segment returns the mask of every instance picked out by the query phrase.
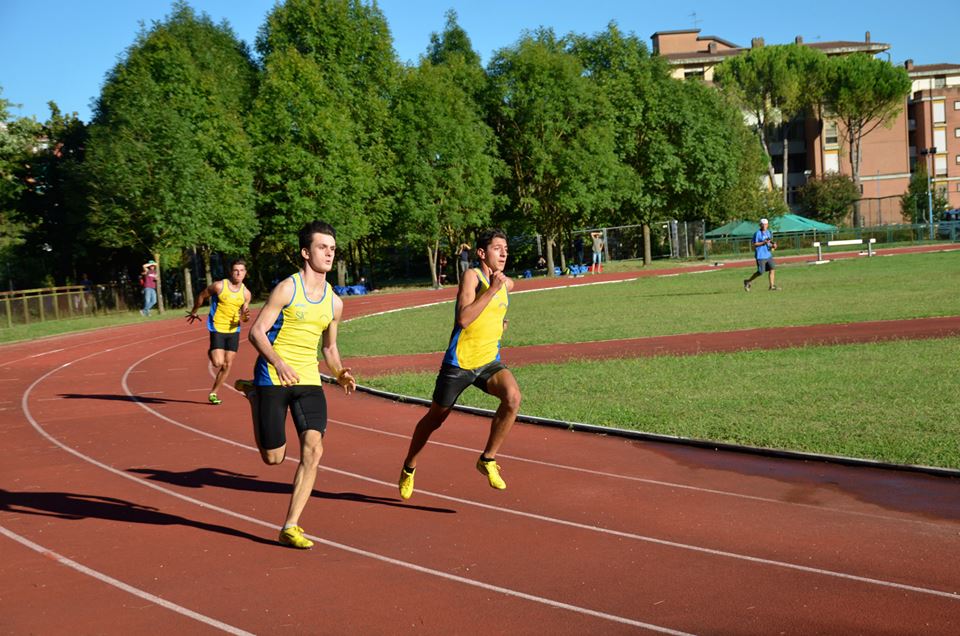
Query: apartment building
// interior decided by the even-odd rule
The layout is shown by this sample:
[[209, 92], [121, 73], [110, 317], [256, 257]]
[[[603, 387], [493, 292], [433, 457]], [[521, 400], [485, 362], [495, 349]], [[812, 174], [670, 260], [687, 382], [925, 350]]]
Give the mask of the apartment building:
[[[960, 65], [942, 64], [916, 67], [909, 60], [905, 65], [913, 83], [911, 95], [906, 98], [900, 113], [890, 125], [878, 127], [863, 138], [860, 176], [862, 185], [861, 212], [865, 226], [904, 222], [899, 198], [907, 189], [912, 171], [919, 159], [929, 159], [922, 151], [926, 148], [937, 147], [937, 153], [929, 157], [937, 187], [949, 186], [951, 208], [960, 206]], [[849, 151], [844, 142], [843, 131], [836, 121], [805, 116], [781, 126], [778, 139], [770, 148], [778, 188], [786, 186], [789, 203], [795, 204], [797, 190], [810, 178], [833, 172], [851, 174]], [[673, 76], [679, 79], [696, 79], [712, 83], [716, 66], [730, 57], [749, 50], [719, 37], [702, 35], [699, 29], [655, 32], [651, 37], [654, 53], [662, 56], [673, 68]], [[830, 56], [860, 52], [875, 55], [886, 52], [891, 45], [872, 41], [868, 31], [862, 41], [805, 42], [799, 35], [794, 43], [817, 49]], [[783, 175], [782, 154], [785, 142], [789, 153], [789, 174]], [[753, 38], [750, 48], [765, 46], [763, 38]]]

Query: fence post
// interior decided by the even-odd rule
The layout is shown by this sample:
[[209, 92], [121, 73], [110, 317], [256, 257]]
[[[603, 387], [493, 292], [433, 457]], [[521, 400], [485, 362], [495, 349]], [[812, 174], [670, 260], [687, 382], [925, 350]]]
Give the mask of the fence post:
[[50, 288], [50, 296], [53, 304], [55, 317], [56, 320], [59, 320], [60, 316], [59, 307], [59, 298], [60, 294], [56, 288]]
[[10, 295], [4, 295], [7, 323], [8, 328], [13, 326], [12, 318], [12, 309], [11, 305], [12, 303], [12, 299]]

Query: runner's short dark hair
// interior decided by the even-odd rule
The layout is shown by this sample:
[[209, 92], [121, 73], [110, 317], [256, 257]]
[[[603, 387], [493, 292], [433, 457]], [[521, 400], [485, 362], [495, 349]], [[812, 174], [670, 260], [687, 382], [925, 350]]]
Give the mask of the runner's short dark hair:
[[485, 231], [479, 235], [477, 242], [477, 249], [483, 249], [485, 252], [494, 238], [500, 238], [506, 241], [507, 240], [507, 236], [503, 230], [497, 228], [493, 228]]
[[320, 220], [315, 220], [305, 224], [298, 233], [299, 245], [300, 249], [309, 249], [313, 235], [317, 233], [326, 234], [336, 238], [336, 234], [334, 228], [329, 224]]
[[242, 265], [246, 268], [246, 261], [242, 258], [237, 258], [230, 262], [229, 267], [230, 270], [232, 270], [234, 266], [239, 265], [237, 264]]

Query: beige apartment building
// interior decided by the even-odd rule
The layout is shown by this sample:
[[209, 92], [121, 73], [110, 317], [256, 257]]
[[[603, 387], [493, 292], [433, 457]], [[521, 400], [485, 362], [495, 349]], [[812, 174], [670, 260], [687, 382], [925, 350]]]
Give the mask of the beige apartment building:
[[[900, 196], [907, 190], [911, 174], [919, 161], [928, 162], [935, 188], [947, 190], [950, 207], [960, 207], [960, 64], [915, 65], [909, 59], [904, 65], [912, 81], [912, 89], [900, 113], [889, 127], [879, 126], [863, 138], [861, 169], [862, 194], [861, 209], [864, 225], [895, 224], [912, 221], [901, 214]], [[851, 174], [848, 150], [836, 122], [807, 116], [781, 127], [779, 140], [770, 147], [778, 187], [786, 186], [790, 203], [794, 204], [796, 192], [809, 178], [832, 172]], [[729, 57], [749, 50], [719, 37], [700, 35], [700, 29], [655, 32], [652, 36], [653, 52], [662, 56], [673, 68], [673, 76], [679, 79], [698, 79], [712, 84], [715, 67]], [[862, 41], [805, 42], [798, 36], [795, 43], [818, 49], [828, 55], [842, 55], [858, 52], [875, 55], [887, 52], [889, 44], [872, 41], [868, 31]], [[789, 154], [789, 174], [783, 175], [782, 151], [786, 141]], [[763, 38], [754, 38], [750, 48], [764, 45]], [[936, 153], [925, 154], [924, 150], [936, 147]]]

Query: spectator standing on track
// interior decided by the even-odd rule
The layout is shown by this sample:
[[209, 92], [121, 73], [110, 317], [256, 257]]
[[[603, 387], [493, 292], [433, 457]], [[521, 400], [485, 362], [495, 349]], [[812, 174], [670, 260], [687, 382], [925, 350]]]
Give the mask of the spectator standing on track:
[[202, 319], [196, 313], [206, 300], [210, 298], [210, 310], [206, 321], [210, 337], [208, 356], [212, 365], [216, 370], [216, 375], [207, 401], [218, 406], [221, 402], [217, 394], [228, 374], [239, 346], [241, 323], [250, 319], [249, 307], [252, 297], [243, 282], [247, 273], [245, 261], [237, 258], [230, 265], [230, 277], [216, 282], [199, 292], [193, 307], [187, 314], [188, 324]]
[[145, 316], [150, 316], [150, 311], [157, 303], [157, 282], [158, 276], [157, 269], [157, 265], [154, 260], [150, 260], [142, 265], [141, 278], [141, 283], [144, 293], [144, 305], [140, 313]]
[[777, 247], [768, 228], [768, 221], [765, 217], [759, 221], [759, 229], [754, 235], [752, 243], [755, 250], [756, 270], [749, 278], [743, 281], [745, 291], [751, 291], [751, 282], [767, 271], [769, 282], [769, 291], [778, 291], [779, 289], [775, 284], [775, 264], [772, 253]]
[[602, 273], [602, 259], [604, 243], [602, 237], [603, 236], [601, 232], [596, 231], [590, 233], [592, 241], [592, 268], [593, 273]]
[[279, 544], [300, 549], [310, 549], [313, 545], [299, 525], [299, 519], [312, 492], [323, 449], [323, 439], [327, 423], [327, 407], [318, 366], [318, 348], [337, 383], [349, 394], [355, 389], [356, 383], [348, 368], [343, 367], [337, 344], [337, 332], [344, 304], [326, 278], [334, 264], [336, 247], [335, 228], [320, 220], [304, 224], [298, 235], [302, 266], [298, 272], [282, 281], [275, 287], [250, 329], [249, 339], [260, 355], [254, 367], [254, 380], [238, 380], [234, 386], [247, 396], [251, 404], [255, 438], [264, 463], [274, 466], [284, 461], [286, 448], [285, 420], [288, 408], [300, 440], [300, 458], [285, 521], [279, 533]]
[[462, 392], [471, 384], [500, 400], [500, 404], [493, 418], [485, 447], [476, 464], [477, 470], [486, 477], [491, 487], [501, 490], [507, 488], [495, 458], [519, 411], [521, 393], [514, 376], [500, 360], [500, 341], [505, 327], [509, 293], [514, 282], [504, 274], [508, 251], [506, 234], [499, 230], [488, 230], [478, 238], [477, 252], [481, 266], [466, 271], [461, 279], [455, 309], [455, 322], [448, 347], [439, 372], [429, 410], [416, 425], [398, 482], [401, 497], [405, 500], [412, 496], [414, 489], [414, 474], [420, 454], [431, 436], [445, 421]]

